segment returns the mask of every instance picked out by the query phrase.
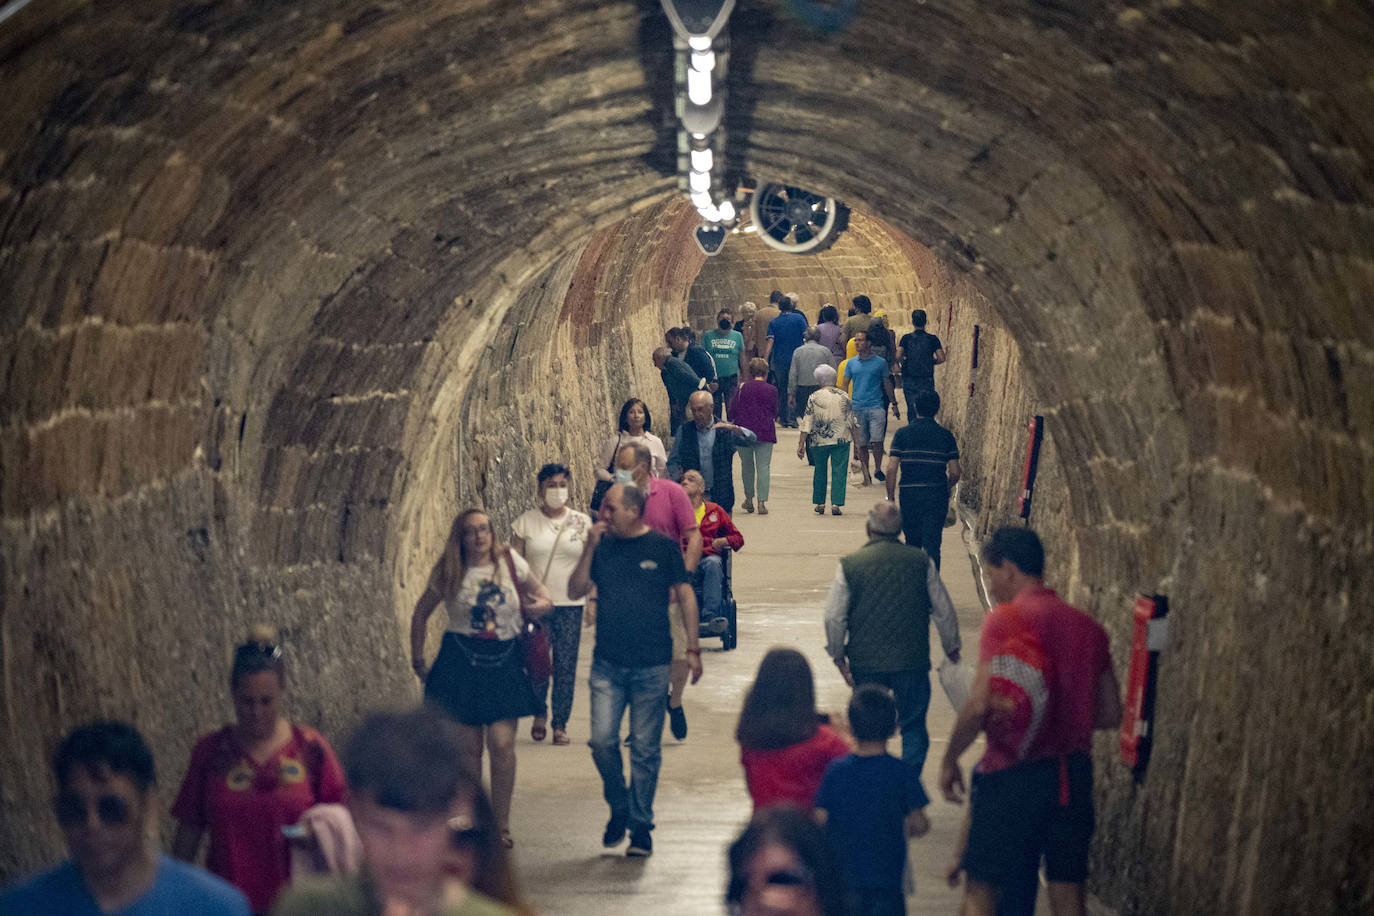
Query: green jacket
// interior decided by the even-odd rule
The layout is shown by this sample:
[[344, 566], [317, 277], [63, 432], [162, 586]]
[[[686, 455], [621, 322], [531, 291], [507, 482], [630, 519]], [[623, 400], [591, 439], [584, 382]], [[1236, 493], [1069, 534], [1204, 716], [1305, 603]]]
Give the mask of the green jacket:
[[845, 654], [852, 670], [863, 672], [927, 671], [930, 667], [929, 633], [931, 606], [927, 585], [928, 555], [921, 549], [903, 544], [893, 537], [874, 537], [864, 547], [840, 560], [849, 592]]

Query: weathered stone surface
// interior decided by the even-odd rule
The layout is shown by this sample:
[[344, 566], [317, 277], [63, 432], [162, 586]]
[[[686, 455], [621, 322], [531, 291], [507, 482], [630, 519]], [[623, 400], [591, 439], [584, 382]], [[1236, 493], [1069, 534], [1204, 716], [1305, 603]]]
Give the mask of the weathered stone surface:
[[[413, 698], [401, 623], [456, 507], [482, 501], [503, 524], [528, 498], [532, 470], [547, 457], [567, 457], [585, 497], [594, 446], [626, 394], [663, 406], [647, 357], [664, 324], [681, 322], [702, 263], [685, 235], [692, 219], [656, 165], [672, 132], [663, 47], [638, 44], [664, 31], [655, 3], [420, 3], [54, 0], [31, 4], [0, 28], [0, 562], [2, 694], [0, 873], [13, 874], [52, 853], [43, 757], [65, 727], [95, 713], [130, 715], [150, 732], [171, 783], [195, 733], [223, 718], [226, 652], [253, 619], [276, 621], [293, 649], [295, 713], [338, 731], [366, 704]], [[1095, 889], [1126, 912], [1355, 912], [1374, 906], [1370, 608], [1374, 606], [1374, 226], [1371, 222], [1372, 13], [1361, 3], [1128, 4], [871, 0], [844, 32], [825, 40], [802, 30], [775, 1], [744, 5], [734, 28], [729, 162], [757, 179], [781, 178], [843, 198], [877, 229], [852, 231], [874, 265], [818, 259], [773, 267], [804, 293], [888, 283], [945, 321], [952, 359], [939, 376], [947, 417], [961, 428], [970, 471], [964, 495], [985, 529], [1014, 511], [1025, 419], [1041, 412], [1049, 427], [1036, 512], [1064, 591], [1103, 617], [1123, 665], [1132, 593], [1165, 590], [1176, 614], [1161, 676], [1157, 755], [1142, 787], [1104, 763]], [[972, 399], [967, 392], [972, 325], [985, 330]], [[753, 277], [716, 285], [727, 298], [773, 288]]]

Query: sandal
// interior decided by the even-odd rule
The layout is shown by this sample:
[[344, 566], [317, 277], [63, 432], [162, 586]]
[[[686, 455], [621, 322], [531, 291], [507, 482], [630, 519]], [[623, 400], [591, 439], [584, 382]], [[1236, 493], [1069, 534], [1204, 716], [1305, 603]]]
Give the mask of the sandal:
[[819, 515], [824, 515], [824, 504], [818, 504], [813, 507], [814, 512]]
[[552, 744], [556, 746], [565, 746], [570, 745], [570, 740], [565, 729], [554, 727], [552, 737]]
[[547, 735], [547, 730], [545, 720], [540, 717], [535, 717], [534, 721], [531, 727], [530, 736], [536, 742], [542, 742]]
[[831, 506], [831, 512], [833, 516], [838, 516], [842, 515], [841, 507], [837, 506]]

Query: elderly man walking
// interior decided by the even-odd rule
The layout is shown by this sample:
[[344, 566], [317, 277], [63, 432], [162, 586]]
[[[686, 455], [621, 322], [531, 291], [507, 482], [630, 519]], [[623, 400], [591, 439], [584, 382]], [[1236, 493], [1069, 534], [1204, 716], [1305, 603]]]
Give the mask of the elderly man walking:
[[805, 331], [802, 345], [794, 352], [789, 370], [788, 385], [788, 398], [791, 417], [797, 418], [805, 411], [808, 399], [821, 387], [816, 381], [815, 370], [823, 365], [833, 368], [837, 365], [835, 358], [828, 348], [819, 343], [820, 333], [816, 327], [810, 327]]
[[689, 421], [680, 426], [666, 469], [670, 477], [678, 480], [686, 470], [698, 470], [704, 479], [708, 496], [728, 513], [733, 513], [735, 498], [733, 483], [733, 462], [736, 444], [752, 445], [758, 441], [757, 435], [746, 427], [714, 419], [712, 399], [709, 392], [696, 392], [690, 398], [688, 404]]
[[655, 367], [659, 369], [668, 397], [669, 405], [670, 433], [676, 435], [679, 427], [683, 421], [685, 406], [690, 395], [694, 391], [702, 389], [705, 383], [699, 375], [684, 361], [675, 355], [665, 346], [654, 350], [652, 356]]
[[[610, 520], [594, 523], [567, 589], [571, 598], [581, 597], [597, 586], [596, 640], [589, 679], [592, 756], [603, 781], [603, 795], [611, 810], [602, 845], [612, 848], [630, 832], [629, 857], [647, 857], [652, 853], [653, 803], [661, 760], [661, 742], [672, 655], [669, 615], [670, 599], [674, 597], [687, 638], [686, 655], [694, 684], [702, 675], [695, 598], [678, 542], [651, 529], [644, 521], [645, 495], [634, 485], [615, 484], [602, 500]], [[627, 708], [630, 716], [630, 783], [625, 785], [619, 730]]]
[[859, 550], [842, 558], [827, 598], [824, 617], [828, 651], [847, 684], [876, 683], [892, 689], [898, 708], [903, 761], [921, 772], [930, 746], [926, 718], [931, 695], [929, 625], [933, 617], [947, 658], [958, 663], [961, 646], [956, 615], [946, 589], [933, 562], [922, 549], [900, 543], [901, 517], [895, 504], [882, 501], [869, 512], [866, 529], [869, 541]]

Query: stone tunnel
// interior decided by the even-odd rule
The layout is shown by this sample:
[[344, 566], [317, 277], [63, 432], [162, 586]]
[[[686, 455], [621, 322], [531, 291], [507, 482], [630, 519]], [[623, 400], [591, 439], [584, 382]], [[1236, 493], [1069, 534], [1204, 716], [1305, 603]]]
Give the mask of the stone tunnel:
[[0, 32], [0, 660], [0, 877], [10, 879], [59, 854], [46, 759], [63, 731], [97, 715], [133, 719], [153, 740], [165, 775], [180, 772], [195, 733], [222, 718], [227, 654], [253, 620], [275, 621], [297, 654], [296, 711], [338, 732], [375, 704], [414, 699], [403, 628], [455, 510], [479, 502], [506, 523], [527, 498], [532, 471], [554, 451], [569, 458], [579, 502], [589, 494], [595, 449], [627, 392], [666, 404], [649, 356], [665, 327], [794, 287], [808, 312], [864, 291], [897, 316], [926, 307], [952, 356], [939, 378], [947, 422], [960, 432], [968, 473], [960, 498], [981, 533], [1015, 518], [1027, 419], [1043, 415], [1047, 432], [1033, 517], [1065, 594], [1108, 626], [1118, 668], [1128, 659], [1135, 593], [1167, 593], [1172, 609], [1168, 650], [1161, 656], [1154, 756], [1143, 783], [1110, 757], [1100, 768], [1093, 891], [1119, 913], [1369, 912], [1374, 905], [1374, 38], [1374, 11], [1359, 1], [866, 0], [843, 30], [818, 33], [795, 16], [802, 3], [741, 2], [730, 22], [730, 163], [736, 173], [818, 189], [853, 207], [849, 229], [821, 255], [785, 255], [738, 236], [709, 261], [690, 242], [698, 218], [675, 184], [670, 26], [654, 0], [206, 0], [37, 0], [7, 4]]

